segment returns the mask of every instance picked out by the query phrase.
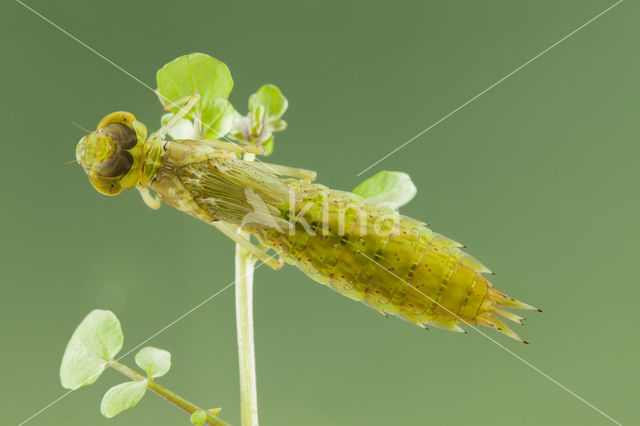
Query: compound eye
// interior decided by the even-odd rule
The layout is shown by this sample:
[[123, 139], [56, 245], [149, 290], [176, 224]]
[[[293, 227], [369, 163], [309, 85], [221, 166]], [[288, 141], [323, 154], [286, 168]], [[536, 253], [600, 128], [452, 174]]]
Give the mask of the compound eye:
[[119, 194], [122, 190], [121, 184], [119, 179], [115, 178], [108, 178], [100, 175], [96, 170], [89, 171], [89, 179], [93, 187], [99, 192], [103, 194], [111, 196]]
[[109, 160], [100, 166], [99, 171], [100, 175], [108, 178], [112, 177], [116, 177], [123, 176], [127, 173], [132, 166], [134, 162], [133, 156], [130, 152], [126, 151], [120, 151], [112, 156]]
[[127, 150], [132, 148], [136, 145], [137, 141], [137, 135], [134, 129], [123, 124], [119, 123], [110, 123], [101, 128], [98, 132], [102, 133], [111, 138], [111, 140], [117, 144], [121, 149]]

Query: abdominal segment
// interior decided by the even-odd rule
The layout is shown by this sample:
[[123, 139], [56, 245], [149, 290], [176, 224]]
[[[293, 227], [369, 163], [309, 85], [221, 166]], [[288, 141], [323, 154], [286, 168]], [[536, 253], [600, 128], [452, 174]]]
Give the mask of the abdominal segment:
[[266, 229], [258, 227], [250, 230], [265, 244], [277, 250], [287, 262], [295, 265], [313, 279], [329, 286], [343, 295], [362, 302], [384, 315], [393, 314], [422, 327], [430, 325], [456, 331], [463, 331], [459, 324], [482, 324], [498, 330], [518, 340], [522, 340], [499, 319], [497, 314], [518, 322], [522, 319], [501, 307], [537, 309], [496, 291], [484, 274], [491, 272], [474, 258], [461, 250], [461, 244], [434, 232], [421, 222], [399, 214], [390, 208], [373, 204], [352, 193], [331, 190], [321, 185], [307, 184], [299, 188], [300, 199], [295, 208], [283, 214], [293, 225], [291, 230]]

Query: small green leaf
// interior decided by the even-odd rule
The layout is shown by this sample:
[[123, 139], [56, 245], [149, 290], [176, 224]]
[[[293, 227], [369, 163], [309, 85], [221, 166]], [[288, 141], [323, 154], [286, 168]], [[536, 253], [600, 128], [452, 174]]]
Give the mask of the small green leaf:
[[150, 378], [156, 378], [165, 375], [169, 370], [171, 366], [171, 355], [168, 351], [152, 347], [145, 347], [136, 354], [135, 359], [136, 364], [145, 371]]
[[200, 118], [205, 136], [209, 138], [222, 138], [231, 130], [234, 120], [234, 110], [231, 104], [225, 99], [216, 99], [204, 109]]
[[102, 414], [108, 418], [112, 418], [121, 412], [134, 406], [141, 400], [144, 395], [147, 388], [147, 380], [143, 380], [141, 381], [132, 381], [123, 383], [110, 388], [103, 397], [100, 409]]
[[[194, 53], [177, 58], [162, 67], [157, 74], [158, 91], [166, 103], [172, 103], [196, 93], [200, 94], [201, 99], [192, 112], [185, 117], [190, 119], [206, 110], [218, 98], [227, 99], [233, 87], [233, 81], [228, 68], [224, 63], [203, 53]], [[180, 109], [176, 107], [171, 111], [175, 113]]]
[[274, 143], [273, 142], [274, 138], [272, 134], [262, 145], [264, 151], [263, 151], [262, 155], [267, 156], [271, 155], [273, 151], [274, 147]]
[[94, 310], [87, 315], [76, 329], [67, 345], [62, 361], [60, 371], [60, 377], [63, 388], [74, 389], [94, 383], [101, 374], [110, 360], [121, 350], [123, 343], [123, 335], [120, 323], [116, 316], [111, 311], [103, 310]]
[[193, 425], [195, 425], [199, 426], [205, 423], [207, 416], [206, 412], [203, 410], [198, 410], [200, 411], [196, 411], [190, 416], [190, 420]]
[[265, 116], [268, 122], [277, 120], [284, 114], [288, 106], [288, 101], [277, 86], [268, 84], [260, 87], [258, 91], [250, 96], [249, 101], [249, 109], [252, 111], [260, 106], [263, 106], [265, 110]]
[[275, 132], [277, 131], [281, 131], [285, 130], [287, 126], [287, 122], [283, 120], [279, 119], [270, 123], [271, 130]]
[[372, 177], [364, 181], [354, 189], [354, 193], [359, 195], [373, 203], [380, 204], [385, 204], [396, 209], [408, 203], [416, 194], [417, 190], [409, 175], [403, 172], [381, 171]]
[[222, 408], [212, 408], [207, 410], [207, 413], [215, 417], [216, 416], [221, 412]]

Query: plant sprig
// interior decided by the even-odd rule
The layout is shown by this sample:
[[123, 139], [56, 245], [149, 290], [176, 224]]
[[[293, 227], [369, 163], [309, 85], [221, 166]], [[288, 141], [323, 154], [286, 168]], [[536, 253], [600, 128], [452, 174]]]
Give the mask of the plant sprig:
[[[277, 86], [270, 84], [265, 84], [249, 97], [247, 115], [240, 114], [227, 99], [233, 87], [233, 81], [227, 66], [216, 59], [201, 53], [193, 53], [178, 58], [162, 67], [157, 74], [158, 93], [167, 104], [197, 93], [202, 97], [194, 109], [168, 133], [174, 139], [192, 139], [200, 137], [230, 139], [241, 143], [262, 146], [264, 150], [263, 155], [270, 155], [273, 151], [274, 133], [285, 129], [288, 125], [282, 118], [288, 107], [288, 101]], [[164, 124], [178, 111], [178, 107], [163, 116], [160, 123]]]
[[168, 351], [152, 347], [144, 347], [135, 355], [135, 363], [147, 374], [144, 375], [119, 362], [115, 358], [122, 348], [124, 337], [119, 320], [113, 312], [106, 310], [93, 310], [79, 324], [67, 345], [60, 369], [60, 377], [63, 387], [73, 390], [95, 383], [108, 366], [116, 370], [133, 380], [111, 387], [104, 395], [100, 407], [101, 413], [108, 418], [114, 417], [120, 413], [137, 405], [144, 396], [148, 388], [191, 415], [192, 420], [199, 422], [193, 424], [206, 424], [216, 426], [223, 426], [228, 424], [217, 417], [218, 411], [206, 411], [156, 382], [155, 379], [166, 374], [171, 366], [171, 355]]

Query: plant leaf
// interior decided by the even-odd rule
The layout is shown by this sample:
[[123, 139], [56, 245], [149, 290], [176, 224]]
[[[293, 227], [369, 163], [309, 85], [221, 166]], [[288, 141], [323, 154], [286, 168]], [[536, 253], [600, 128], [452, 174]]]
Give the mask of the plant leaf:
[[74, 389], [94, 383], [101, 374], [110, 360], [121, 350], [123, 343], [123, 335], [120, 323], [115, 314], [107, 310], [93, 310], [83, 320], [75, 330], [65, 350], [60, 369], [60, 377], [63, 388]]
[[[202, 53], [193, 53], [188, 55], [181, 56], [165, 65], [157, 72], [157, 80], [158, 90], [166, 103], [172, 103], [196, 93], [200, 94], [201, 100], [186, 118], [190, 119], [194, 118], [194, 114], [199, 115], [204, 111], [218, 98], [226, 99], [233, 88], [233, 81], [228, 67], [223, 63], [212, 57]], [[175, 113], [180, 109], [176, 107], [171, 111]]]
[[267, 84], [260, 87], [257, 92], [251, 95], [249, 99], [249, 109], [252, 111], [260, 106], [263, 106], [265, 111], [265, 117], [267, 122], [274, 121], [280, 118], [285, 112], [288, 106], [288, 101], [284, 96], [278, 87], [274, 85]]
[[274, 146], [273, 142], [274, 138], [272, 134], [262, 145], [264, 151], [263, 151], [262, 155], [264, 156], [268, 156], [272, 154], [273, 152]]
[[200, 119], [203, 125], [203, 130], [206, 137], [211, 138], [222, 138], [231, 130], [234, 120], [234, 110], [231, 104], [225, 99], [214, 99], [203, 111]]
[[386, 171], [381, 171], [372, 177], [364, 181], [354, 189], [354, 193], [359, 195], [373, 203], [380, 204], [385, 204], [396, 209], [408, 203], [417, 194], [417, 189], [408, 174], [402, 172]]
[[102, 414], [108, 418], [112, 418], [121, 412], [134, 406], [141, 400], [145, 393], [147, 388], [147, 380], [140, 381], [133, 381], [122, 383], [111, 388], [107, 391], [103, 397], [100, 408]]
[[190, 416], [190, 420], [193, 425], [199, 426], [205, 423], [207, 416], [206, 412], [203, 410], [198, 410], [200, 411], [196, 411]]
[[287, 125], [286, 121], [279, 119], [271, 122], [270, 125], [271, 130], [275, 132], [278, 131], [282, 131], [286, 129]]
[[145, 347], [136, 354], [135, 359], [136, 364], [145, 371], [150, 378], [156, 378], [165, 375], [169, 370], [171, 366], [171, 355], [168, 351], [152, 347]]

